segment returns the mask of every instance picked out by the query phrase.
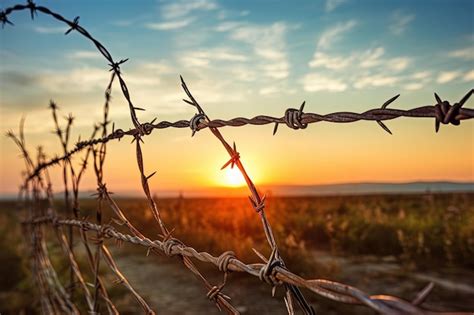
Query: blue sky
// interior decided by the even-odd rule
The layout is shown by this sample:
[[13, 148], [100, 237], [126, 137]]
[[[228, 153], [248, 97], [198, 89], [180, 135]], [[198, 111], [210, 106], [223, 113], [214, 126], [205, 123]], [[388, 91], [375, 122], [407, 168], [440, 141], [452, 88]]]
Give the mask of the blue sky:
[[[361, 111], [378, 106], [391, 96], [400, 93], [404, 96], [393, 106], [406, 108], [433, 103], [433, 91], [454, 102], [474, 84], [474, 1], [366, 1], [344, 0], [310, 1], [237, 1], [191, 0], [187, 1], [79, 1], [38, 1], [38, 5], [45, 5], [71, 19], [79, 15], [81, 24], [105, 45], [116, 59], [131, 58], [122, 68], [137, 106], [148, 108], [141, 116], [143, 122], [159, 116], [159, 120], [177, 120], [191, 117], [194, 110], [180, 101], [183, 96], [179, 86], [179, 74], [183, 75], [199, 99], [206, 107], [211, 117], [251, 116], [257, 114], [282, 115], [285, 108], [298, 106], [303, 100], [307, 101], [306, 110], [320, 113], [345, 110]], [[45, 109], [51, 97], [63, 106], [65, 113], [73, 112], [78, 116], [77, 133], [87, 134], [93, 122], [100, 119], [103, 93], [109, 74], [106, 63], [89, 42], [75, 34], [63, 35], [67, 27], [41, 14], [32, 22], [27, 11], [10, 16], [15, 26], [6, 25], [0, 33], [1, 130], [15, 128], [22, 114], [32, 117], [28, 132], [33, 140], [44, 140], [52, 126], [34, 122], [49, 120], [49, 112]], [[111, 114], [117, 125], [125, 129], [131, 126], [126, 108], [119, 94], [115, 93], [115, 103]], [[467, 125], [461, 140], [471, 143], [468, 149], [472, 157], [472, 122]], [[11, 175], [4, 166], [11, 161], [2, 156], [3, 175]], [[10, 144], [1, 139], [2, 150], [10, 149]], [[172, 138], [179, 142], [185, 136], [172, 133]], [[13, 5], [15, 1], [2, 1], [1, 7]], [[252, 130], [241, 134], [244, 140], [252, 134]], [[437, 177], [451, 178], [442, 174]]]

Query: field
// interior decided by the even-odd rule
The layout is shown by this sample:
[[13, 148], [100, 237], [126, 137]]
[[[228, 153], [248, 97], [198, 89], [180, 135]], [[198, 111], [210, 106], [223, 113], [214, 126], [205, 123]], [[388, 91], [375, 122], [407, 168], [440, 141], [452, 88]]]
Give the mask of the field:
[[[394, 294], [410, 300], [414, 298], [414, 294], [431, 280], [436, 284], [425, 305], [434, 309], [474, 310], [474, 288], [472, 284], [474, 263], [474, 194], [425, 194], [421, 195], [390, 195], [289, 198], [268, 197], [267, 213], [284, 258], [291, 270], [309, 278], [322, 278], [341, 281], [358, 287], [368, 292]], [[246, 198], [195, 199], [178, 198], [174, 199], [157, 199], [163, 218], [169, 227], [177, 227], [173, 234], [189, 246], [218, 255], [227, 250], [233, 250], [243, 262], [260, 262], [251, 248], [255, 248], [267, 255], [268, 250], [259, 220]], [[183, 269], [177, 259], [164, 257], [146, 257], [146, 249], [126, 246], [119, 248], [110, 243], [119, 266], [135, 287], [157, 310], [166, 314], [217, 313], [217, 309], [207, 300], [199, 282]], [[24, 243], [14, 202], [2, 202], [0, 216], [0, 279], [0, 312], [4, 314], [24, 312], [33, 313], [37, 309], [28, 270], [28, 250]], [[272, 314], [285, 311], [280, 299], [272, 299], [269, 287], [245, 275], [232, 274], [224, 291], [229, 294], [242, 313]], [[150, 238], [157, 239], [157, 227], [144, 199], [117, 199], [122, 209], [126, 209], [131, 221]], [[118, 284], [109, 289], [113, 298], [124, 313], [135, 313], [139, 310], [132, 299], [126, 295]], [[337, 314], [343, 313], [349, 307], [318, 298], [310, 297], [315, 309]], [[65, 280], [69, 272], [54, 238], [50, 237], [50, 251], [61, 277]], [[95, 200], [81, 201], [82, 216], [93, 215]], [[220, 275], [208, 266], [200, 265], [213, 283], [221, 282]], [[351, 308], [351, 313], [372, 314], [367, 308]], [[105, 223], [111, 220], [111, 211], [105, 211]], [[81, 248], [78, 236], [77, 249]]]

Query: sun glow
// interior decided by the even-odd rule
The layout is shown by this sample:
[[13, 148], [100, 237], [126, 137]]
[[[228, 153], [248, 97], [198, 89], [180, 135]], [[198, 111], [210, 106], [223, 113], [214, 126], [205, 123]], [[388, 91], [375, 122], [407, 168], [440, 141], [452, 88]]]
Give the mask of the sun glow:
[[222, 172], [226, 172], [225, 173], [223, 177], [223, 185], [230, 187], [238, 187], [243, 186], [246, 184], [244, 178], [237, 167], [232, 168], [228, 167]]

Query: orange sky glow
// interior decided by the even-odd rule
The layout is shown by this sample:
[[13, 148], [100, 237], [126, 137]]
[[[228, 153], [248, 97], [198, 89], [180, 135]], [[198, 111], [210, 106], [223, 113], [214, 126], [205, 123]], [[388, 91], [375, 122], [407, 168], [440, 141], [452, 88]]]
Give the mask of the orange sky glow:
[[[179, 75], [183, 75], [190, 89], [211, 119], [227, 119], [260, 115], [282, 117], [287, 108], [296, 108], [306, 100], [305, 111], [322, 114], [345, 111], [360, 113], [381, 106], [388, 98], [402, 94], [389, 108], [407, 109], [435, 104], [434, 91], [453, 104], [472, 88], [474, 80], [472, 18], [472, 2], [465, 2], [465, 8], [439, 3], [433, 4], [430, 13], [415, 2], [409, 2], [401, 9], [395, 1], [379, 7], [355, 3], [342, 5], [333, 11], [327, 11], [311, 1], [306, 9], [289, 5], [284, 15], [276, 11], [267, 12], [249, 2], [231, 5], [217, 2], [213, 8], [185, 12], [189, 25], [170, 23], [166, 3], [159, 2], [154, 8], [141, 13], [142, 7], [132, 6], [138, 22], [98, 21], [86, 6], [51, 3], [52, 7], [61, 12], [84, 16], [84, 24], [111, 52], [114, 57], [125, 56], [131, 59], [120, 67], [135, 105], [147, 110], [137, 112], [140, 122], [190, 120], [197, 110], [181, 100], [186, 96], [180, 86]], [[462, 121], [460, 126], [443, 125], [437, 134], [434, 130], [434, 118], [400, 118], [384, 122], [394, 134], [385, 133], [376, 122], [332, 123], [323, 122], [312, 124], [303, 130], [293, 130], [281, 124], [276, 135], [272, 135], [273, 125], [220, 128], [223, 135], [230, 144], [235, 141], [243, 163], [253, 181], [258, 185], [304, 185], [359, 182], [474, 181], [474, 121]], [[70, 112], [75, 116], [70, 149], [79, 137], [88, 138], [93, 125], [101, 121], [104, 91], [110, 75], [107, 64], [92, 44], [76, 34], [63, 36], [64, 30], [44, 16], [32, 21], [28, 14], [17, 14], [14, 27], [6, 26], [0, 33], [0, 130], [3, 134], [10, 130], [17, 132], [21, 117], [26, 117], [25, 134], [27, 146], [33, 153], [40, 144], [50, 158], [63, 153], [60, 143], [53, 133], [54, 126], [48, 104], [52, 98], [58, 104], [60, 123]], [[149, 181], [151, 189], [159, 195], [205, 191], [212, 192], [217, 187], [238, 187], [246, 184], [236, 169], [219, 170], [230, 159], [223, 146], [208, 129], [198, 131], [192, 138], [190, 128], [155, 130], [144, 138], [143, 150], [146, 175], [158, 171]], [[136, 161], [135, 144], [126, 139], [108, 142], [104, 181], [112, 192], [141, 192], [141, 182]], [[9, 138], [2, 136], [0, 140], [0, 195], [13, 195], [19, 190], [23, 165], [19, 150]], [[113, 85], [109, 120], [115, 122], [115, 128], [127, 130], [133, 126], [119, 84]], [[81, 184], [83, 192], [96, 190], [95, 174], [90, 167]], [[55, 192], [62, 191], [61, 167], [50, 170]], [[444, 19], [447, 15], [454, 21], [449, 28], [432, 24], [438, 14]], [[129, 4], [117, 4], [117, 14], [129, 19]], [[400, 14], [408, 16], [403, 25], [396, 25]], [[463, 107], [474, 108], [474, 96]], [[73, 163], [80, 163], [82, 154], [73, 157]], [[97, 10], [106, 12], [108, 8], [97, 4]], [[440, 40], [447, 49], [438, 51]]]

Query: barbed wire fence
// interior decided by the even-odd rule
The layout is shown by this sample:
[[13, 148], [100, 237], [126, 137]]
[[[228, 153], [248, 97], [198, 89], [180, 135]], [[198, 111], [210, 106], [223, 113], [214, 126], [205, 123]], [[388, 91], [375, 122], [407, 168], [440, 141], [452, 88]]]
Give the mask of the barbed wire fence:
[[[11, 131], [6, 134], [18, 145], [25, 162], [24, 181], [20, 189], [20, 197], [28, 214], [22, 225], [25, 237], [30, 247], [32, 275], [37, 286], [41, 311], [46, 314], [78, 314], [82, 311], [73, 293], [79, 289], [86, 309], [89, 314], [98, 314], [103, 311], [112, 314], [118, 314], [118, 310], [109, 296], [103, 277], [99, 271], [100, 263], [105, 264], [136, 300], [146, 314], [156, 314], [134, 288], [115, 262], [104, 240], [113, 239], [119, 245], [125, 242], [147, 248], [147, 253], [160, 254], [176, 258], [203, 284], [207, 298], [229, 314], [238, 314], [229, 297], [223, 293], [230, 272], [242, 272], [258, 278], [272, 287], [272, 295], [280, 285], [285, 289], [284, 301], [288, 314], [294, 314], [297, 305], [304, 314], [315, 314], [315, 310], [307, 301], [299, 289], [304, 288], [320, 296], [342, 303], [364, 305], [382, 314], [435, 314], [421, 305], [434, 287], [429, 284], [410, 301], [387, 295], [371, 295], [356, 288], [345, 284], [323, 279], [305, 279], [292, 272], [287, 268], [279, 251], [278, 244], [265, 213], [265, 196], [261, 195], [245, 169], [235, 143], [231, 145], [224, 137], [219, 128], [226, 126], [262, 125], [274, 124], [273, 134], [277, 133], [278, 125], [283, 124], [293, 129], [305, 129], [309, 124], [323, 121], [337, 123], [347, 123], [362, 120], [375, 121], [387, 132], [392, 133], [383, 121], [401, 117], [434, 118], [436, 132], [441, 124], [459, 125], [462, 120], [474, 118], [474, 109], [462, 108], [473, 93], [472, 89], [459, 101], [452, 105], [435, 94], [436, 104], [405, 110], [387, 108], [399, 95], [388, 100], [379, 108], [360, 113], [342, 112], [323, 115], [303, 112], [305, 102], [298, 108], [288, 108], [283, 117], [258, 116], [251, 118], [240, 117], [228, 120], [211, 120], [193, 95], [181, 76], [181, 84], [187, 98], [183, 101], [196, 108], [197, 112], [191, 119], [174, 122], [163, 121], [140, 123], [136, 112], [143, 109], [135, 106], [120, 67], [129, 59], [116, 60], [105, 47], [79, 24], [79, 17], [69, 20], [45, 7], [37, 5], [30, 0], [25, 4], [19, 4], [0, 11], [0, 22], [2, 26], [13, 25], [9, 18], [14, 11], [29, 10], [32, 19], [40, 12], [68, 25], [65, 35], [75, 31], [92, 42], [107, 61], [111, 72], [110, 80], [106, 87], [102, 121], [94, 127], [89, 140], [77, 142], [72, 149], [70, 138], [74, 117], [68, 116], [64, 127], [58, 121], [58, 106], [52, 101], [50, 106], [57, 136], [64, 155], [47, 158], [41, 147], [37, 151], [35, 156], [28, 150], [24, 135], [24, 120], [21, 120], [18, 135]], [[145, 169], [142, 151], [143, 138], [156, 129], [172, 128], [190, 128], [193, 136], [198, 131], [208, 128], [224, 147], [230, 158], [221, 168], [236, 167], [242, 173], [250, 192], [250, 205], [259, 217], [271, 252], [268, 258], [254, 250], [263, 262], [257, 263], [247, 263], [238, 259], [232, 251], [227, 251], [217, 256], [192, 248], [173, 236], [173, 230], [168, 228], [161, 217], [160, 210], [152, 196], [148, 181], [156, 172], [148, 173]], [[104, 169], [108, 141], [119, 140], [127, 135], [136, 144], [136, 159], [141, 178], [142, 189], [160, 235], [160, 239], [154, 240], [148, 238], [128, 219], [126, 210], [121, 209], [106, 187]], [[97, 183], [97, 201], [95, 222], [82, 217], [79, 198], [80, 182], [91, 159]], [[109, 134], [109, 112], [112, 88], [117, 79], [130, 112], [130, 118], [134, 128], [127, 131], [116, 129], [114, 124]], [[69, 264], [70, 277], [68, 286], [62, 283], [51, 261], [47, 245], [45, 225], [54, 230], [58, 242]], [[53, 204], [53, 192], [49, 169], [57, 166], [62, 168], [65, 202], [68, 218], [61, 217]], [[85, 271], [79, 266], [73, 240], [73, 228], [78, 230], [85, 250], [89, 272], [94, 282], [91, 286], [84, 278]], [[223, 275], [222, 284], [211, 284], [196, 266], [193, 260], [204, 262], [214, 265]], [[110, 223], [103, 222], [102, 214], [104, 206], [108, 206], [116, 217]], [[130, 234], [117, 231], [113, 224], [126, 227]], [[79, 167], [71, 158], [83, 157]]]

